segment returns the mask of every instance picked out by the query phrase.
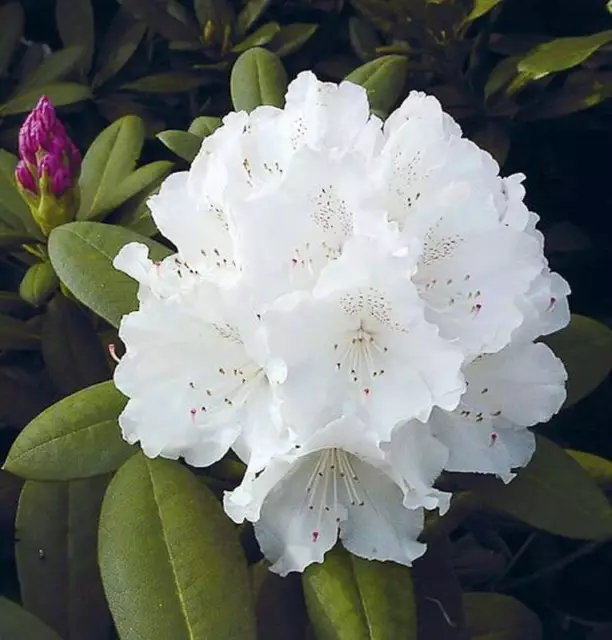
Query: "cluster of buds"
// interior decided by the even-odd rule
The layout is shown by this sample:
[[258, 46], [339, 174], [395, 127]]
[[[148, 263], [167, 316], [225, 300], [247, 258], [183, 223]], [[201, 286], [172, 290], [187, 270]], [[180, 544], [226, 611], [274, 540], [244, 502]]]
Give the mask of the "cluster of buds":
[[62, 123], [58, 120], [53, 105], [47, 97], [43, 96], [23, 124], [19, 136], [19, 150], [20, 160], [16, 169], [16, 179], [19, 190], [29, 206], [34, 218], [44, 234], [48, 235], [53, 228], [75, 219], [79, 204], [78, 179], [81, 161], [79, 151], [67, 135]]

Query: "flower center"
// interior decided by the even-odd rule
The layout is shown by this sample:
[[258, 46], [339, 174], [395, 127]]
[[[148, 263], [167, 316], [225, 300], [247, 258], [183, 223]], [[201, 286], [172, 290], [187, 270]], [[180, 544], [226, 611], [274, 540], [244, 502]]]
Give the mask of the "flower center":
[[351, 461], [351, 455], [340, 449], [332, 448], [320, 452], [307, 485], [305, 501], [309, 510], [317, 512], [317, 519], [312, 532], [312, 539], [315, 543], [319, 537], [323, 514], [332, 511], [336, 514], [336, 524], [340, 523], [338, 505], [349, 507], [358, 506], [362, 508], [365, 504], [363, 490]]
[[365, 329], [362, 321], [358, 329], [349, 333], [343, 344], [335, 343], [334, 350], [337, 356], [336, 369], [347, 373], [351, 382], [361, 386], [364, 394], [368, 396], [371, 392], [371, 382], [384, 374], [385, 370], [381, 366], [381, 359], [388, 351], [388, 347], [380, 345], [375, 338], [376, 334]]

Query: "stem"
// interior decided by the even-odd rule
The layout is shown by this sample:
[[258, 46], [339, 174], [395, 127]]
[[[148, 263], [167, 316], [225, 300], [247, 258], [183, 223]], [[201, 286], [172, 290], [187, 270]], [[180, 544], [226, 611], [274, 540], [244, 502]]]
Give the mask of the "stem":
[[609, 542], [611, 538], [607, 538], [593, 541], [583, 546], [554, 563], [543, 568], [530, 575], [511, 581], [499, 587], [504, 590], [511, 590], [538, 580], [543, 577], [566, 567], [578, 559], [591, 553], [601, 546]]

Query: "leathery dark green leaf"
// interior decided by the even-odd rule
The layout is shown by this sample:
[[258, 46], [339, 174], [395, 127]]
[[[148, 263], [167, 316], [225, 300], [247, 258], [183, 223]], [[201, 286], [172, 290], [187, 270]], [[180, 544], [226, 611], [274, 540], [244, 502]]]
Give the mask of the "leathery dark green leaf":
[[138, 453], [118, 471], [111, 483], [104, 500], [100, 521], [99, 560], [105, 592], [121, 640], [139, 640], [143, 638], [204, 639], [255, 640], [256, 632], [252, 590], [245, 559], [234, 527], [213, 495], [196, 477], [178, 463], [160, 458], [151, 460]]
[[327, 553], [324, 563], [310, 565], [303, 574], [303, 585], [309, 616], [318, 640], [394, 640], [400, 637], [409, 640], [417, 640], [417, 626], [416, 607], [410, 569], [391, 562], [368, 561], [350, 554], [339, 546]]
[[21, 493], [16, 520], [18, 539], [16, 546], [16, 556], [21, 595], [25, 607], [56, 631], [66, 640], [107, 640], [110, 629], [110, 619], [102, 590], [96, 558], [98, 516], [108, 477], [101, 477], [62, 483], [52, 482], [26, 482]]
[[64, 481], [102, 475], [117, 469], [138, 450], [127, 443], [122, 438], [118, 423], [118, 416], [124, 408], [127, 400], [115, 387], [113, 381], [107, 381], [79, 391], [49, 407], [31, 421], [21, 432], [11, 447], [3, 468], [16, 475], [30, 480], [53, 481]]
[[[158, 243], [129, 229], [95, 222], [80, 221], [66, 224], [54, 229], [49, 237], [48, 249], [51, 262], [60, 279], [77, 299], [117, 328], [122, 317], [137, 308], [137, 283], [125, 274], [115, 269], [112, 263], [121, 248], [131, 242], [141, 243], [149, 247], [151, 260], [161, 260], [170, 254], [170, 250]], [[83, 269], [83, 264], [87, 264], [87, 269]]]

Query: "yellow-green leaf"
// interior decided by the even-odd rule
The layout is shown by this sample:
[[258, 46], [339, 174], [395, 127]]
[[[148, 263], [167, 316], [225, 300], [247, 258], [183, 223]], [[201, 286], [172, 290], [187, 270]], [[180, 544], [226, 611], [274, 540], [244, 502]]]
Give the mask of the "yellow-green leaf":
[[121, 640], [138, 640], [145, 638], [252, 640], [256, 637], [252, 590], [245, 560], [235, 529], [215, 497], [186, 469], [177, 463], [159, 458], [151, 460], [138, 453], [118, 471], [111, 483], [104, 500], [100, 521], [99, 561], [106, 596]]
[[99, 134], [89, 148], [83, 159], [79, 183], [81, 191], [81, 204], [77, 217], [80, 221], [97, 217], [101, 212], [107, 210], [108, 203], [115, 199], [115, 191], [118, 185], [134, 170], [144, 142], [145, 126], [142, 119], [133, 115], [126, 115], [113, 123]]
[[74, 222], [55, 228], [50, 234], [48, 247], [50, 260], [60, 279], [77, 299], [114, 326], [118, 328], [121, 317], [137, 308], [137, 283], [131, 278], [113, 267], [112, 262], [121, 248], [131, 242], [139, 242], [149, 246], [151, 260], [161, 260], [171, 252], [164, 246], [128, 229], [94, 222]]
[[110, 620], [101, 585], [96, 559], [98, 515], [108, 478], [103, 477], [66, 483], [26, 482], [21, 493], [15, 526], [19, 533], [16, 548], [16, 556], [21, 596], [25, 607], [66, 639], [107, 640], [110, 627]]
[[350, 554], [339, 546], [327, 553], [323, 563], [310, 565], [303, 574], [304, 593], [310, 618], [317, 640], [394, 640], [398, 639], [417, 640], [417, 617], [411, 573], [409, 568], [389, 562], [368, 561]]
[[49, 262], [40, 262], [29, 267], [20, 284], [19, 293], [23, 300], [36, 307], [44, 303], [52, 294], [57, 288], [59, 284], [59, 280], [52, 267]]
[[606, 490], [612, 488], [612, 461], [593, 454], [586, 452], [567, 449], [566, 451], [589, 475], [601, 487]]
[[542, 640], [543, 636], [542, 626], [538, 616], [519, 601], [509, 596], [496, 593], [466, 593], [464, 597], [464, 608], [467, 632], [471, 640]]
[[221, 119], [217, 117], [201, 116], [194, 119], [188, 128], [188, 132], [202, 139], [213, 133], [218, 128], [221, 126]]
[[536, 452], [527, 467], [518, 472], [518, 477], [507, 485], [499, 484], [494, 488], [482, 492], [481, 499], [489, 507], [510, 515], [532, 526], [554, 534], [577, 539], [600, 539], [612, 535], [612, 508], [607, 499], [595, 482], [564, 450], [547, 439], [537, 436]]
[[13, 474], [30, 480], [51, 481], [64, 481], [103, 475], [118, 468], [138, 450], [123, 440], [118, 423], [118, 417], [124, 408], [127, 400], [115, 387], [111, 380], [82, 390], [52, 405], [31, 421], [20, 433], [10, 450], [3, 468]]
[[0, 116], [5, 116], [17, 114], [32, 110], [42, 96], [46, 95], [56, 107], [68, 105], [90, 99], [92, 96], [90, 88], [84, 85], [72, 82], [54, 82], [56, 83], [47, 84], [34, 87], [23, 92], [6, 103], [0, 106]]
[[202, 144], [202, 139], [191, 133], [179, 130], [167, 130], [157, 134], [157, 138], [169, 149], [181, 158], [191, 163], [197, 154]]
[[408, 65], [406, 57], [394, 55], [387, 55], [374, 60], [359, 67], [346, 76], [345, 80], [353, 82], [362, 86], [367, 90], [370, 106], [373, 111], [388, 113], [397, 101], [404, 87]]
[[236, 111], [244, 110], [249, 111], [261, 105], [283, 106], [288, 81], [286, 72], [280, 59], [273, 53], [264, 49], [256, 47], [248, 50], [239, 56], [231, 72], [230, 85], [232, 101]]
[[501, 0], [473, 0], [472, 9], [462, 24], [466, 25], [487, 14], [499, 4], [500, 4]]
[[232, 48], [233, 53], [241, 53], [253, 47], [259, 47], [268, 44], [280, 31], [280, 25], [276, 22], [270, 22], [263, 25], [245, 39]]
[[156, 161], [140, 167], [128, 175], [116, 185], [114, 192], [110, 193], [104, 204], [104, 207], [99, 207], [96, 218], [102, 218], [108, 213], [112, 211], [137, 194], [148, 189], [151, 185], [160, 183], [164, 178], [168, 176], [174, 165], [173, 163], [166, 161]]
[[62, 640], [54, 631], [33, 615], [13, 602], [0, 596], [0, 637], [6, 640]]
[[568, 407], [591, 393], [606, 379], [612, 369], [612, 330], [602, 323], [584, 316], [572, 314], [571, 321], [567, 327], [553, 335], [547, 336], [544, 340], [564, 363], [568, 373], [567, 398], [564, 406]]
[[270, 49], [276, 53], [276, 55], [282, 58], [296, 52], [314, 35], [318, 28], [318, 24], [304, 23], [294, 23], [287, 25], [281, 25], [280, 30], [268, 45]]
[[579, 65], [604, 45], [612, 41], [612, 29], [587, 36], [560, 38], [538, 45], [521, 58], [517, 65], [519, 74], [531, 80], [537, 80], [553, 73], [564, 71]]
[[[155, 235], [158, 231], [147, 204], [150, 197], [158, 192], [165, 177], [174, 167], [174, 163], [167, 161], [158, 161], [150, 165], [157, 165], [158, 178], [149, 183], [143, 188], [119, 206], [108, 220], [114, 224], [118, 224], [129, 228], [138, 233], [148, 237]], [[164, 171], [164, 164], [166, 168]]]
[[0, 39], [0, 75], [4, 74], [8, 69], [20, 37], [22, 36], [24, 23], [24, 12], [19, 2], [10, 2], [0, 7], [0, 23], [2, 26], [2, 36]]

